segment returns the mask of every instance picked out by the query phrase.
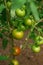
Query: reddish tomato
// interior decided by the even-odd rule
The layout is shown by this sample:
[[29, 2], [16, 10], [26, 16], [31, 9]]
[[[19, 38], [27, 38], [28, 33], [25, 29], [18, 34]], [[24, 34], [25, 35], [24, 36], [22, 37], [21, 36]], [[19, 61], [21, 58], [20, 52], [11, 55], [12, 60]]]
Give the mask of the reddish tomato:
[[14, 47], [13, 50], [13, 55], [19, 55], [21, 51], [22, 50], [18, 47]]

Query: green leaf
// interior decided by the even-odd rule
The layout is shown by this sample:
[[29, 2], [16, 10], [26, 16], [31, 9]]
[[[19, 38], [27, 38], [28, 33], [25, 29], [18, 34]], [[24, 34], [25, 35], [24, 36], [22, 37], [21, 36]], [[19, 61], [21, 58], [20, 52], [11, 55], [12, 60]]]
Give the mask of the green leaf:
[[39, 14], [37, 10], [37, 8], [34, 2], [32, 1], [30, 1], [30, 7], [33, 15], [36, 21], [39, 21], [40, 19]]
[[0, 59], [1, 60], [8, 60], [10, 58], [7, 56], [2, 56], [1, 54]]
[[6, 9], [4, 8], [1, 13], [2, 14], [1, 17], [1, 22], [3, 26], [7, 26], [8, 24], [7, 25], [7, 20]]
[[3, 49], [6, 49], [8, 42], [8, 41], [5, 37], [2, 42], [2, 45]]
[[6, 10], [5, 7], [2, 11], [2, 19], [3, 17], [2, 21], [4, 22], [3, 25], [5, 22], [7, 17], [6, 14]]
[[5, 7], [2, 3], [0, 6], [0, 14], [2, 11]]
[[36, 33], [32, 32], [30, 36], [30, 39], [31, 37], [34, 41], [36, 37]]
[[26, 1], [27, 0], [12, 0], [12, 9], [16, 9], [21, 7]]

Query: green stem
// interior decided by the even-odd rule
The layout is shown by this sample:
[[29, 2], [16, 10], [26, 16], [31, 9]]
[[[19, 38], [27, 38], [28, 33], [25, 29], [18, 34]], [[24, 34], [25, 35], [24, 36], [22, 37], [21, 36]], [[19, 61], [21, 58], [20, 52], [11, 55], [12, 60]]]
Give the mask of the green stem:
[[[29, 37], [33, 31], [35, 27], [39, 24], [41, 20], [38, 22], [33, 26], [32, 27], [30, 31], [30, 35], [28, 32], [27, 38], [26, 36], [27, 40], [25, 40], [23, 47], [25, 47], [21, 49], [23, 49], [27, 47], [26, 46], [28, 43], [27, 44]], [[30, 45], [29, 44], [29, 46], [30, 46]]]
[[[10, 37], [11, 43], [10, 41], [11, 49], [10, 49], [11, 51], [14, 45], [14, 42], [12, 41], [14, 41], [12, 37], [11, 32], [12, 31], [10, 25], [10, 9], [8, 9], [6, 4], [6, 0], [4, 0], [4, 2], [6, 9], [6, 16], [8, 25], [8, 29], [10, 34], [9, 33]], [[12, 58], [12, 52], [9, 53], [11, 53], [10, 56], [10, 62]]]
[[27, 35], [27, 39], [29, 39], [30, 34], [31, 34], [36, 26], [40, 23], [40, 21], [38, 22], [33, 26], [32, 27], [30, 31], [30, 32], [31, 33]]

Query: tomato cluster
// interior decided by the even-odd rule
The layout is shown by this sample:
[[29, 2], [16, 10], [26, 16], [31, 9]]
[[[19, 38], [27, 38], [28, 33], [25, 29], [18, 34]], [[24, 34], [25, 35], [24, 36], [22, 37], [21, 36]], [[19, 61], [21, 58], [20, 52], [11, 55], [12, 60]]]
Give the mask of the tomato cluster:
[[[13, 27], [14, 25], [14, 28], [12, 32], [12, 34], [13, 38], [18, 39], [22, 39], [24, 35], [24, 31], [26, 31], [29, 27], [33, 27], [32, 26], [35, 22], [33, 18], [34, 17], [29, 16], [31, 17], [26, 17], [26, 6], [24, 5], [23, 4], [22, 8], [19, 8], [15, 10], [15, 16], [13, 21], [11, 23]], [[12, 11], [12, 13], [13, 13], [13, 12]]]
[[32, 51], [37, 53], [40, 52], [40, 48], [41, 50], [40, 45], [42, 45], [43, 43], [43, 37], [41, 36], [37, 36], [35, 40], [36, 40], [36, 42], [33, 46], [32, 44]]
[[[12, 22], [14, 22], [17, 21], [18, 24], [17, 24], [17, 27], [14, 26], [15, 27], [15, 29], [13, 29], [13, 31], [12, 31], [12, 36], [13, 36], [13, 38], [18, 39], [18, 40], [22, 39], [24, 35], [24, 31], [30, 28], [31, 29], [36, 24], [36, 22], [33, 16], [31, 15], [28, 16], [28, 15], [26, 16], [27, 12], [26, 12], [26, 5], [23, 5], [22, 8], [19, 8], [15, 10], [15, 16], [17, 17], [14, 19], [15, 21]], [[42, 36], [37, 36], [35, 37], [35, 44], [34, 45], [32, 45], [31, 49], [32, 49], [32, 51], [37, 53], [40, 52], [40, 45], [43, 44], [43, 37]], [[16, 18], [17, 18], [17, 19]], [[16, 20], [15, 19], [16, 19]], [[13, 23], [14, 24], [14, 23]]]

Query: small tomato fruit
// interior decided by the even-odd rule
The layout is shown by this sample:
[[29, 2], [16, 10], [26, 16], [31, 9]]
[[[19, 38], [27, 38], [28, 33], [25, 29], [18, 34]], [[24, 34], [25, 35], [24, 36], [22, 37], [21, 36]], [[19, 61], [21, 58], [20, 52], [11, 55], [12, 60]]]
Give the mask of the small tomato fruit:
[[40, 46], [33, 45], [32, 47], [32, 51], [36, 53], [40, 52]]
[[8, 8], [10, 8], [12, 4], [9, 0], [6, 5], [7, 5]]
[[23, 32], [24, 31], [26, 30], [26, 27], [23, 25], [21, 25], [20, 28]]
[[37, 41], [37, 45], [39, 45], [43, 44], [43, 40], [39, 41]]
[[22, 50], [18, 47], [14, 47], [13, 50], [13, 55], [19, 55], [21, 51]]
[[32, 20], [27, 18], [28, 19], [25, 19], [24, 23], [26, 24], [24, 25], [31, 26], [32, 24]]
[[22, 39], [24, 35], [24, 32], [22, 31], [20, 31], [16, 29], [15, 28], [12, 32], [12, 36], [16, 39]]
[[15, 65], [19, 65], [19, 63], [15, 58], [13, 61], [12, 59], [12, 64]]
[[22, 17], [26, 16], [25, 15], [25, 10], [17, 9], [15, 12], [17, 16]]
[[38, 40], [40, 40], [38, 41], [43, 40], [43, 37], [41, 36], [37, 36], [36, 38], [36, 42]]

